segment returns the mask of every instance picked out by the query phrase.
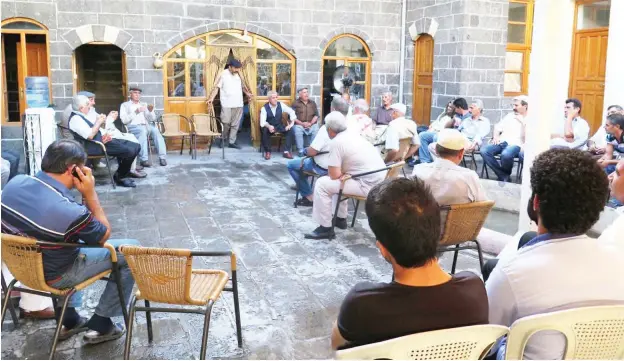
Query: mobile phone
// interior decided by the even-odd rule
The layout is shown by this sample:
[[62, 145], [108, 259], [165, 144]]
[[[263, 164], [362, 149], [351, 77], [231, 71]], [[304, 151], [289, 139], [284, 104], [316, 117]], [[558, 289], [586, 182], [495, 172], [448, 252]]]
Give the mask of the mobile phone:
[[75, 178], [80, 179], [80, 177], [77, 172], [77, 167], [74, 167], [72, 171], [72, 174]]

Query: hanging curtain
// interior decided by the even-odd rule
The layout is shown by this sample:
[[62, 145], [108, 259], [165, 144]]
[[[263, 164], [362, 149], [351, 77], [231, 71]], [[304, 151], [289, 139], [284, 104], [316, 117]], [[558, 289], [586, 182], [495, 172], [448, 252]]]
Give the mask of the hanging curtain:
[[[241, 78], [245, 85], [255, 96], [257, 83], [256, 80], [256, 49], [252, 47], [233, 47], [232, 50], [234, 57], [241, 62], [242, 66], [241, 73]], [[257, 107], [255, 99], [248, 101], [250, 118], [251, 120], [251, 136], [254, 146], [259, 146], [260, 138], [260, 133], [259, 120], [257, 112]]]
[[[209, 45], [208, 52], [210, 56], [207, 62], [206, 69], [206, 73], [207, 85], [206, 90], [207, 88], [206, 96], [209, 96], [215, 87], [217, 77], [224, 68], [227, 61], [230, 50], [230, 47], [210, 46]], [[208, 107], [208, 114], [215, 116], [214, 108], [212, 105]]]

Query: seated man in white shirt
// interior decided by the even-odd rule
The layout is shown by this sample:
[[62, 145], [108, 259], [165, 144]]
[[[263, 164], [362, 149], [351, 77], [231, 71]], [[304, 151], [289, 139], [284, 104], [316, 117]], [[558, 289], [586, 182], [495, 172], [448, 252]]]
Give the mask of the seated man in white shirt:
[[151, 167], [148, 157], [148, 132], [150, 138], [154, 140], [158, 153], [160, 166], [166, 166], [166, 147], [164, 139], [158, 128], [155, 125], [156, 117], [153, 104], [146, 104], [140, 102], [142, 90], [134, 86], [130, 90], [130, 100], [121, 104], [120, 110], [120, 119], [128, 127], [128, 131], [134, 135], [138, 140], [141, 146], [140, 163], [140, 167]]
[[361, 98], [354, 101], [353, 106], [353, 114], [347, 116], [348, 128], [356, 132], [373, 144], [374, 144], [376, 138], [375, 131], [375, 125], [372, 119], [367, 114], [370, 108], [367, 101]]
[[[109, 156], [117, 157], [119, 166], [113, 177], [114, 182], [118, 185], [124, 187], [136, 187], [136, 185], [130, 178], [130, 171], [132, 164], [139, 153], [141, 148], [139, 144], [125, 140], [113, 139], [111, 135], [106, 132], [102, 131], [101, 126], [106, 122], [106, 115], [100, 115], [94, 123], [89, 120], [88, 116], [90, 109], [90, 100], [85, 96], [81, 95], [77, 95], [72, 98], [74, 111], [71, 113], [68, 124], [70, 129], [78, 136], [82, 138], [100, 142], [106, 146], [106, 151]], [[84, 146], [88, 155], [103, 155], [103, 149], [97, 144], [90, 142], [85, 142]]]
[[[611, 194], [618, 202], [624, 204], [624, 160], [620, 160], [617, 165], [614, 172], [609, 177], [610, 182]], [[616, 242], [624, 243], [624, 220], [624, 207], [620, 207], [615, 210], [621, 214], [612, 225], [605, 229], [599, 238], [599, 240], [608, 240]]]
[[[293, 159], [291, 152], [294, 134], [291, 130], [295, 123], [296, 117], [295, 111], [285, 104], [277, 100], [278, 96], [277, 92], [273, 91], [268, 91], [268, 101], [261, 109], [260, 117], [261, 139], [262, 147], [264, 151], [264, 158], [268, 161], [271, 157], [271, 135], [278, 132], [284, 135], [286, 142], [283, 157], [289, 159]], [[288, 125], [284, 125], [282, 121], [282, 113], [287, 113], [289, 117]]]
[[[377, 172], [351, 179], [352, 175], [384, 169], [385, 165], [377, 149], [357, 133], [352, 131], [347, 131], [347, 119], [339, 113], [332, 112], [332, 117], [326, 117], [326, 128], [331, 139], [328, 163], [328, 176], [322, 177], [317, 180], [315, 185], [312, 218], [320, 225], [312, 232], [304, 235], [307, 239], [331, 239], [336, 238], [332, 222], [334, 209], [333, 202], [342, 187], [344, 194], [356, 195], [365, 197], [373, 186], [385, 179], [386, 171]], [[336, 228], [347, 229], [347, 200], [340, 203], [337, 215]], [[344, 188], [341, 186], [344, 179]]]
[[565, 119], [563, 133], [556, 133], [551, 135], [551, 147], [563, 147], [575, 149], [582, 149], [586, 144], [589, 137], [590, 128], [586, 120], [583, 119], [580, 115], [582, 104], [578, 99], [572, 98], [566, 100], [565, 111], [564, 109]]
[[[417, 130], [417, 124], [412, 120], [405, 118], [406, 106], [400, 103], [395, 103], [390, 106], [392, 111], [391, 116], [393, 120], [389, 124], [386, 132], [385, 147], [386, 154], [385, 157], [385, 163], [395, 162], [404, 160], [416, 154], [420, 146], [420, 139]], [[400, 140], [410, 138], [410, 147], [407, 149], [405, 154], [400, 154]]]
[[[624, 303], [624, 283], [621, 278], [624, 273], [624, 242], [602, 242], [584, 235], [598, 220], [604, 208], [609, 191], [607, 176], [593, 159], [580, 150], [564, 148], [549, 149], [537, 156], [531, 168], [531, 180], [532, 196], [529, 204], [531, 217], [537, 221], [537, 236], [520, 247], [515, 254], [510, 254], [500, 260], [486, 282], [489, 304], [489, 322], [510, 327], [516, 320], [533, 315], [579, 307]], [[524, 359], [537, 360], [561, 359], [565, 348], [565, 338], [561, 333], [546, 331], [535, 335], [529, 339], [524, 352]], [[504, 358], [504, 346], [498, 349], [498, 359]]]
[[489, 119], [482, 114], [484, 107], [483, 100], [477, 99], [469, 105], [471, 117], [462, 121], [458, 129], [466, 138], [468, 141], [465, 151], [471, 153], [479, 149], [482, 144], [483, 140], [490, 132], [491, 123]]

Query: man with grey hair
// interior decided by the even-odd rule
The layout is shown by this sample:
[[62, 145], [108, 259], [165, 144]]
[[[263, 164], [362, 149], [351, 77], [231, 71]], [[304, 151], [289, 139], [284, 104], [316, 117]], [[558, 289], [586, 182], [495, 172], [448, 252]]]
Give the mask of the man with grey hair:
[[[260, 125], [262, 132], [261, 142], [264, 152], [264, 159], [269, 160], [271, 156], [271, 135], [277, 132], [283, 134], [286, 139], [285, 149], [283, 154], [284, 158], [293, 159], [291, 152], [293, 137], [291, 129], [294, 125], [297, 118], [295, 111], [285, 104], [278, 101], [278, 94], [274, 91], [267, 92], [268, 102], [261, 108], [260, 119]], [[283, 114], [288, 114], [290, 120], [286, 123], [283, 122]]]
[[[93, 123], [87, 118], [91, 107], [89, 98], [83, 95], [77, 95], [72, 98], [73, 109], [68, 121], [69, 129], [78, 137], [102, 143], [106, 146], [106, 151], [109, 156], [117, 157], [119, 165], [118, 169], [113, 178], [116, 184], [123, 187], [136, 187], [136, 184], [129, 177], [132, 164], [139, 153], [141, 148], [139, 144], [127, 140], [115, 139], [108, 133], [102, 131], [101, 126], [106, 122], [106, 116], [102, 114]], [[103, 155], [103, 149], [99, 144], [91, 142], [84, 142], [84, 148], [88, 155]]]
[[372, 118], [376, 125], [388, 126], [392, 119], [392, 111], [390, 107], [393, 103], [392, 104], [393, 99], [393, 95], [391, 91], [387, 91], [382, 94], [381, 100], [382, 98], [382, 104]]
[[333, 99], [331, 103], [331, 112], [336, 111], [340, 113], [344, 116], [347, 117], [349, 110], [350, 106], [348, 101], [341, 96], [337, 95], [333, 97]]
[[304, 148], [304, 137], [308, 136], [311, 143], [314, 139], [319, 130], [318, 117], [318, 109], [316, 104], [313, 100], [309, 99], [309, 90], [306, 86], [298, 90], [299, 97], [294, 103], [292, 107], [296, 114], [295, 125], [293, 129], [295, 141], [298, 153], [302, 155]]
[[369, 106], [368, 102], [365, 99], [361, 98], [356, 100], [353, 104], [353, 114], [347, 117], [348, 127], [350, 130], [352, 129], [373, 144], [375, 139], [374, 124], [371, 118], [368, 116]]
[[[330, 139], [329, 154], [327, 162], [328, 168], [328, 177], [322, 177], [317, 180], [314, 191], [313, 212], [313, 219], [320, 225], [313, 232], [304, 235], [309, 239], [331, 239], [336, 237], [332, 223], [333, 200], [342, 188], [344, 194], [356, 195], [366, 197], [370, 189], [385, 178], [387, 172], [381, 171], [351, 179], [352, 175], [384, 169], [385, 165], [376, 148], [357, 133], [347, 130], [347, 122], [344, 114], [333, 111], [325, 119], [325, 125]], [[348, 202], [340, 202], [335, 226], [342, 229], [347, 229], [347, 208]]]
[[478, 150], [482, 143], [484, 138], [490, 133], [490, 128], [491, 124], [489, 119], [482, 115], [484, 107], [482, 99], [475, 99], [469, 106], [471, 117], [462, 121], [458, 128], [459, 131], [466, 137], [467, 141], [465, 151], [470, 153]]
[[[386, 131], [385, 146], [386, 155], [384, 160], [386, 163], [404, 160], [411, 157], [418, 152], [421, 143], [417, 131], [417, 125], [413, 120], [405, 118], [406, 106], [401, 103], [396, 103], [391, 106], [393, 119], [390, 123]], [[400, 154], [400, 142], [404, 139], [409, 139], [410, 144], [409, 148], [405, 149], [405, 154]]]

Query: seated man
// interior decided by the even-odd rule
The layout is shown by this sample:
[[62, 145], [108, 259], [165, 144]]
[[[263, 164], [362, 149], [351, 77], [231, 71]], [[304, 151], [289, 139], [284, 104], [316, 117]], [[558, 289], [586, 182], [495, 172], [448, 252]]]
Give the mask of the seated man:
[[[102, 131], [100, 127], [105, 123], [106, 116], [100, 115], [94, 124], [87, 118], [90, 110], [90, 101], [86, 96], [80, 95], [73, 96], [73, 111], [69, 119], [69, 128], [77, 135], [83, 139], [87, 139], [97, 141], [105, 144], [108, 155], [113, 156], [118, 158], [119, 166], [113, 177], [116, 184], [125, 187], [136, 187], [136, 184], [129, 177], [132, 164], [139, 153], [141, 148], [139, 144], [125, 140], [113, 139], [109, 134]], [[100, 146], [91, 142], [85, 142], [85, 149], [88, 155], [104, 155], [103, 151]]]
[[[609, 191], [607, 176], [592, 158], [580, 150], [564, 148], [548, 150], [537, 156], [531, 168], [531, 179], [532, 196], [529, 202], [530, 216], [537, 221], [537, 236], [524, 244], [518, 251], [500, 259], [486, 283], [489, 305], [489, 322], [510, 327], [518, 319], [542, 313], [579, 307], [603, 305], [624, 302], [624, 283], [621, 278], [624, 273], [624, 243], [600, 242], [585, 235], [598, 220], [604, 208]], [[564, 336], [557, 332], [544, 332], [530, 338], [524, 352], [524, 359], [537, 360], [562, 359], [565, 343]], [[500, 347], [498, 357], [503, 359], [504, 347]]]
[[[268, 91], [268, 102], [261, 108], [260, 119], [260, 125], [262, 133], [261, 138], [262, 146], [265, 153], [264, 157], [267, 161], [271, 156], [271, 135], [277, 132], [282, 133], [286, 139], [285, 149], [283, 153], [283, 157], [289, 159], [294, 159], [290, 151], [292, 149], [293, 135], [291, 129], [294, 125], [297, 118], [295, 112], [287, 105], [277, 100], [278, 96], [277, 92], [273, 91]], [[282, 121], [282, 113], [287, 113], [290, 120], [286, 126]]]
[[[412, 120], [405, 118], [406, 106], [400, 103], [396, 103], [390, 106], [393, 111], [391, 115], [393, 119], [390, 123], [386, 131], [385, 148], [386, 152], [385, 163], [395, 162], [404, 160], [410, 157], [416, 153], [420, 145], [420, 139], [417, 130], [417, 124]], [[400, 140], [405, 139], [410, 138], [410, 146], [405, 154], [399, 154], [400, 148]]]
[[393, 104], [393, 95], [391, 91], [387, 91], [383, 93], [381, 98], [382, 104], [371, 117], [374, 124], [375, 136], [375, 141], [372, 143], [376, 144], [385, 141], [385, 134], [387, 127], [392, 120], [391, 114], [393, 110], [389, 107]]
[[20, 154], [17, 152], [6, 149], [2, 149], [1, 153], [2, 159], [8, 161], [9, 171], [7, 181], [11, 179], [16, 176], [19, 172]]
[[[624, 160], [618, 161], [618, 163], [614, 172], [609, 176], [610, 182], [611, 194], [616, 200], [622, 204], [624, 204]], [[599, 238], [599, 240], [609, 240], [615, 242], [624, 242], [624, 238], [622, 236], [624, 233], [624, 207], [620, 207], [615, 210], [621, 214], [612, 225], [605, 229]]]
[[458, 129], [466, 138], [468, 142], [465, 148], [466, 152], [471, 153], [479, 149], [483, 142], [483, 140], [490, 132], [490, 120], [482, 114], [484, 108], [483, 101], [477, 98], [469, 107], [470, 109], [471, 117], [462, 121]]
[[[335, 209], [333, 205], [333, 199], [337, 197], [341, 187], [342, 180], [347, 178], [342, 191], [346, 194], [356, 195], [365, 197], [370, 189], [385, 178], [387, 172], [383, 171], [373, 173], [349, 180], [349, 176], [386, 168], [384, 163], [375, 147], [355, 132], [347, 131], [347, 119], [339, 113], [333, 112], [325, 118], [327, 131], [331, 140], [329, 157], [327, 162], [328, 168], [328, 176], [319, 178], [316, 182], [314, 192], [313, 211], [312, 218], [320, 225], [311, 233], [305, 234], [305, 238], [312, 239], [331, 239], [335, 237], [335, 233], [332, 222], [332, 216]], [[346, 219], [348, 202], [340, 202], [335, 226], [342, 229], [348, 228]]]
[[565, 121], [563, 131], [562, 133], [556, 133], [551, 135], [551, 147], [563, 147], [575, 149], [580, 149], [585, 146], [589, 137], [590, 128], [586, 120], [584, 120], [580, 115], [582, 106], [580, 101], [574, 98], [566, 99], [566, 104], [564, 112], [565, 116]]
[[[81, 243], [92, 245], [108, 243], [116, 247], [126, 244], [139, 245], [136, 240], [109, 240], [111, 229], [109, 222], [99, 202], [91, 169], [84, 166], [87, 156], [82, 146], [74, 140], [60, 140], [54, 142], [47, 148], [41, 163], [41, 171], [34, 177], [20, 174], [7, 184], [2, 195], [2, 232], [29, 237], [48, 242]], [[64, 340], [78, 333], [89, 330], [83, 338], [87, 343], [94, 344], [121, 338], [125, 331], [124, 325], [112, 322], [111, 317], [122, 316], [122, 311], [115, 281], [109, 280], [92, 317], [88, 320], [77, 313], [75, 308], [82, 307], [82, 292], [76, 292], [69, 301], [59, 339]], [[62, 289], [72, 287], [112, 267], [109, 251], [103, 248], [52, 248], [43, 248], [43, 265], [46, 282], [52, 287]], [[134, 280], [122, 254], [118, 254], [118, 263], [121, 274], [123, 296], [127, 305], [133, 288]], [[75, 187], [81, 194], [84, 205], [76, 202], [71, 191]], [[60, 318], [60, 307], [55, 312]]]
[[[606, 141], [607, 135], [605, 127], [600, 127], [592, 137], [588, 140], [587, 145], [587, 150], [591, 155], [596, 156], [601, 156], [605, 154], [606, 148]], [[607, 116], [612, 114], [621, 113], [623, 109], [618, 105], [612, 105], [607, 108]]]
[[128, 131], [134, 135], [138, 140], [141, 147], [140, 162], [140, 167], [151, 167], [148, 157], [149, 147], [147, 135], [154, 140], [157, 150], [159, 158], [159, 162], [162, 167], [167, 165], [166, 159], [167, 153], [165, 142], [163, 137], [159, 130], [155, 125], [156, 117], [153, 104], [140, 103], [142, 89], [133, 86], [130, 90], [130, 100], [123, 103], [120, 108], [120, 120], [128, 127]]
[[376, 137], [375, 132], [375, 125], [371, 118], [368, 116], [369, 106], [366, 100], [362, 98], [356, 100], [353, 104], [353, 113], [347, 117], [348, 126], [349, 130], [352, 130], [359, 134], [367, 140], [373, 144], [375, 144]]
[[440, 215], [438, 205], [425, 183], [418, 179], [399, 179], [387, 180], [371, 189], [366, 202], [366, 212], [369, 224], [377, 239], [377, 245], [383, 258], [393, 266], [394, 278], [391, 283], [380, 283], [362, 282], [352, 288], [343, 301], [331, 337], [332, 349], [338, 349], [364, 345], [422, 332], [488, 323], [488, 304], [484, 286], [480, 278], [473, 273], [465, 271], [450, 275], [440, 267], [437, 257], [437, 247], [440, 236]]
[[[457, 98], [452, 102], [454, 113], [443, 127], [446, 128], [453, 128], [459, 126], [459, 125], [463, 119], [467, 119], [471, 117], [467, 101], [463, 98]], [[419, 158], [422, 163], [429, 163], [433, 162], [430, 151], [429, 145], [437, 141], [438, 131], [433, 130], [429, 130], [419, 134], [421, 145], [419, 149]]]
[[298, 90], [299, 97], [295, 102], [292, 108], [296, 114], [295, 125], [293, 129], [297, 150], [300, 156], [301, 156], [304, 150], [304, 137], [307, 135], [312, 143], [319, 129], [319, 125], [317, 122], [319, 118], [318, 109], [316, 104], [313, 100], [309, 99], [309, 91], [307, 87], [305, 87]]
[[427, 131], [432, 132], [438, 132], [446, 128], [452, 128], [454, 123], [455, 110], [455, 106], [453, 105], [453, 101], [449, 101], [445, 109], [436, 119], [436, 120], [431, 123]]
[[10, 174], [10, 165], [9, 161], [3, 158], [1, 160], [1, 183], [2, 189], [7, 182], [8, 182]]
[[436, 153], [439, 155], [433, 163], [423, 163], [415, 166], [411, 176], [421, 179], [429, 186], [434, 197], [440, 206], [484, 201], [488, 199], [476, 172], [470, 169], [459, 166], [463, 158], [466, 144], [466, 138], [458, 131], [454, 129], [444, 129], [438, 133], [438, 140], [436, 144]]
[[598, 162], [605, 170], [610, 175], [615, 169], [615, 165], [616, 163], [614, 153], [616, 151], [621, 154], [624, 154], [624, 115], [619, 113], [615, 113], [608, 116], [604, 127], [607, 134], [606, 138], [607, 142], [605, 149], [605, 154], [600, 158]]

